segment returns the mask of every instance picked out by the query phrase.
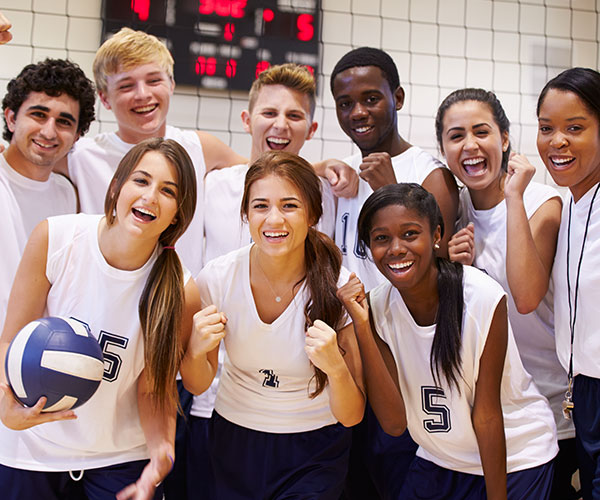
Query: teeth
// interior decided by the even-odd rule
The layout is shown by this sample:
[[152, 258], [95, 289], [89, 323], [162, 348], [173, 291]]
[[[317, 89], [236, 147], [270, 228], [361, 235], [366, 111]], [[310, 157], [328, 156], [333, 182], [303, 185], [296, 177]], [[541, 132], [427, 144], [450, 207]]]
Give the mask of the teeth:
[[363, 133], [368, 131], [373, 127], [369, 126], [362, 126], [364, 127], [359, 127], [354, 130], [359, 133]]
[[141, 213], [147, 215], [154, 217], [156, 217], [156, 216], [152, 211], [139, 207], [134, 208]]
[[266, 139], [270, 142], [277, 144], [284, 145], [289, 143], [290, 141], [289, 139], [274, 137], [269, 137]]
[[48, 144], [42, 143], [41, 142], [37, 140], [33, 140], [34, 143], [40, 147], [47, 149], [53, 148], [56, 145], [52, 144]]
[[409, 261], [407, 262], [403, 262], [399, 263], [389, 264], [389, 267], [392, 269], [404, 269], [409, 267], [415, 262], [413, 261]]
[[145, 113], [151, 111], [157, 107], [157, 104], [153, 104], [151, 105], [144, 106], [142, 107], [138, 107], [134, 109], [134, 112], [139, 113]]
[[553, 163], [558, 165], [562, 165], [566, 164], [570, 162], [575, 158], [571, 157], [569, 158], [551, 158], [551, 160]]
[[283, 237], [287, 236], [288, 233], [286, 232], [264, 232], [264, 235], [267, 237]]
[[480, 163], [484, 162], [484, 159], [482, 158], [471, 158], [463, 161], [463, 165], [470, 165], [470, 166], [479, 164]]

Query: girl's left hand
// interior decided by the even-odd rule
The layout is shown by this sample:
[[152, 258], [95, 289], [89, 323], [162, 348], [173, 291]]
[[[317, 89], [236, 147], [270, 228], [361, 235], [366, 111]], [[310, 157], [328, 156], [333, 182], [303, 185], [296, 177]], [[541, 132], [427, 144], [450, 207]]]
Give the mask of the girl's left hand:
[[504, 192], [505, 198], [517, 197], [522, 198], [524, 192], [534, 175], [536, 170], [534, 166], [529, 162], [526, 156], [512, 152], [507, 167], [507, 174], [504, 186]]
[[337, 334], [331, 327], [321, 320], [316, 320], [312, 326], [306, 331], [305, 351], [313, 365], [320, 369], [328, 375], [332, 374], [337, 370], [345, 366], [344, 362], [337, 343]]
[[169, 473], [173, 467], [173, 458], [167, 453], [162, 453], [159, 458], [153, 459], [145, 466], [139, 479], [134, 483], [126, 487], [115, 495], [117, 500], [152, 500], [156, 488]]

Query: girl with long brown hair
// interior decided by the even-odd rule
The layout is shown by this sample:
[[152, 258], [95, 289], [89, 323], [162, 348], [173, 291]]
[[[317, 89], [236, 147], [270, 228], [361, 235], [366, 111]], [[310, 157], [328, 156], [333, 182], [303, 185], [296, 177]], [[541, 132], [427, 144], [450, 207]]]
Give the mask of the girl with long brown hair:
[[168, 473], [174, 461], [173, 444], [177, 401], [175, 379], [191, 327], [192, 313], [199, 309], [198, 291], [188, 272], [182, 268], [173, 246], [189, 224], [195, 209], [195, 174], [190, 158], [182, 147], [173, 140], [150, 139], [135, 146], [120, 162], [106, 196], [104, 215], [76, 214], [50, 218], [35, 229], [26, 248], [14, 282], [0, 348], [2, 359], [11, 340], [25, 324], [42, 316], [66, 316], [86, 324], [103, 349], [105, 358], [104, 376], [96, 395], [75, 412], [70, 410], [42, 413], [45, 397], [31, 408], [20, 407], [5, 383], [0, 403], [0, 416], [5, 426], [0, 426], [0, 486], [10, 498], [60, 499], [74, 493], [79, 498], [101, 499], [118, 498], [162, 498], [156, 486]]
[[336, 294], [338, 286], [347, 281], [348, 272], [341, 267], [341, 255], [333, 241], [314, 228], [322, 213], [320, 183], [310, 164], [298, 156], [283, 152], [269, 152], [258, 158], [250, 167], [246, 177], [241, 214], [248, 221], [253, 244], [209, 262], [197, 278], [204, 309], [195, 315], [195, 327], [182, 368], [182, 377], [188, 389], [197, 394], [210, 385], [216, 369], [218, 345], [223, 338], [227, 352], [210, 430], [210, 446], [217, 498], [270, 498], [283, 495], [338, 500], [345, 479], [350, 441], [350, 427], [362, 419], [365, 403], [359, 355], [352, 327]]

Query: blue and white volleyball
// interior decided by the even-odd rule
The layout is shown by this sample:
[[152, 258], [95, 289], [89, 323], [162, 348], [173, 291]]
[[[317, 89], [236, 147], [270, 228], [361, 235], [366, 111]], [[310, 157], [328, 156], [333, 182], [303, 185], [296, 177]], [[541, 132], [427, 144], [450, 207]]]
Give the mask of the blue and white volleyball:
[[104, 370], [103, 354], [99, 344], [89, 331], [86, 325], [74, 319], [55, 317], [48, 317], [33, 321], [20, 330], [11, 343], [7, 355], [5, 365], [8, 380], [16, 397], [27, 406], [33, 406], [43, 395], [48, 399], [42, 411], [46, 412], [73, 409], [83, 404], [95, 393], [101, 382]]

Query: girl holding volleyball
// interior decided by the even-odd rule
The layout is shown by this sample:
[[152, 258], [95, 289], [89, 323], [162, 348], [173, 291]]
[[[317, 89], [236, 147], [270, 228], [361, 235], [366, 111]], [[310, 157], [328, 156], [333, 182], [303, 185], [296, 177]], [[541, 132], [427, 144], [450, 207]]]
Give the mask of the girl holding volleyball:
[[465, 187], [460, 191], [459, 230], [451, 239], [449, 245], [450, 259], [482, 269], [502, 286], [506, 293], [510, 324], [525, 368], [531, 375], [541, 393], [547, 398], [554, 413], [560, 451], [555, 464], [552, 499], [563, 500], [576, 497], [570, 481], [576, 469], [574, 430], [572, 423], [564, 419], [561, 406], [567, 386], [566, 373], [556, 355], [554, 331], [553, 299], [549, 284], [562, 206], [559, 193], [550, 186], [530, 181], [536, 171], [525, 156], [512, 153], [509, 136], [510, 123], [499, 100], [494, 93], [478, 88], [465, 88], [450, 93], [439, 106], [436, 121], [436, 132], [438, 143], [450, 169]]
[[568, 187], [569, 191], [564, 203], [553, 270], [556, 341], [558, 358], [568, 374], [569, 387], [564, 397], [565, 415], [572, 418], [575, 426], [582, 492], [585, 499], [600, 499], [600, 337], [597, 326], [600, 309], [600, 240], [600, 128], [600, 74], [592, 69], [573, 68], [563, 72], [548, 82], [540, 94], [537, 105], [538, 123], [537, 148], [548, 171], [558, 185]]
[[246, 175], [241, 213], [248, 222], [253, 243], [208, 263], [197, 278], [204, 309], [195, 315], [195, 327], [181, 371], [186, 388], [197, 394], [209, 386], [216, 370], [218, 344], [224, 339], [226, 354], [210, 430], [211, 455], [217, 498], [240, 499], [286, 498], [339, 499], [346, 473], [351, 433], [346, 427], [354, 425], [362, 418], [365, 403], [359, 354], [351, 325], [336, 294], [338, 286], [347, 280], [348, 273], [341, 266], [341, 254], [332, 240], [314, 228], [322, 213], [320, 182], [310, 165], [300, 157], [286, 152], [267, 152], [254, 162]]
[[7, 385], [2, 384], [0, 439], [0, 487], [4, 498], [27, 498], [56, 499], [70, 497], [96, 499], [120, 498], [155, 499], [155, 487], [168, 473], [174, 460], [173, 445], [176, 409], [175, 378], [191, 326], [191, 314], [200, 308], [197, 287], [183, 268], [174, 250], [175, 243], [185, 230], [194, 213], [196, 196], [194, 168], [185, 150], [173, 140], [150, 139], [135, 146], [120, 162], [106, 196], [104, 216], [80, 214], [50, 218], [39, 225], [31, 235], [15, 279], [1, 341], [2, 359], [11, 340], [25, 324], [42, 316], [66, 316], [86, 324], [102, 346], [106, 359], [104, 377], [93, 398], [75, 412], [41, 413], [45, 398], [29, 409], [18, 405]]
[[407, 426], [419, 447], [400, 494], [400, 498], [470, 499], [547, 498], [552, 478], [552, 460], [557, 451], [555, 426], [550, 408], [523, 368], [507, 321], [506, 294], [496, 282], [477, 269], [436, 257], [436, 250], [444, 230], [439, 208], [432, 195], [416, 184], [397, 184], [384, 187], [372, 194], [363, 206], [358, 222], [360, 243], [369, 249], [377, 268], [389, 280], [365, 295], [363, 285], [354, 275], [338, 292], [352, 318], [357, 335], [371, 404], [384, 430], [393, 435], [401, 434]]

